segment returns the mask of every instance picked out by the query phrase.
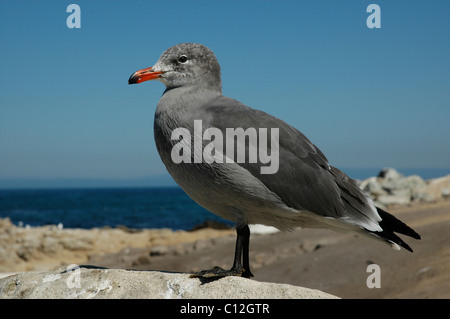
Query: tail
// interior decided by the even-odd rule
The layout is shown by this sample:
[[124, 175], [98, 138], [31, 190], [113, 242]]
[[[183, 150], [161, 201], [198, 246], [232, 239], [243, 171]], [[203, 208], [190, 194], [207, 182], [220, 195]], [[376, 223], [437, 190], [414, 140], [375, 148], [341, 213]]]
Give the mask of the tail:
[[376, 206], [377, 211], [379, 215], [382, 219], [379, 223], [380, 227], [382, 228], [382, 232], [376, 231], [369, 231], [373, 234], [383, 239], [392, 244], [399, 245], [404, 248], [413, 253], [413, 251], [409, 245], [405, 243], [402, 239], [393, 233], [395, 232], [409, 236], [416, 239], [421, 239], [421, 236], [411, 228], [401, 221], [392, 215], [383, 210]]

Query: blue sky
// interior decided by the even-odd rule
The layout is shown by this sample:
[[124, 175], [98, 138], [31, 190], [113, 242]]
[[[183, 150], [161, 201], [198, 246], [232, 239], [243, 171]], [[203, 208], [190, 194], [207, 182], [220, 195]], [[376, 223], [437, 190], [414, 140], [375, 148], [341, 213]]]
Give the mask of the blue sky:
[[[450, 1], [444, 1], [204, 1], [15, 1], [1, 1], [0, 20], [0, 179], [136, 179], [167, 174], [157, 153], [153, 138], [153, 114], [165, 86], [155, 81], [133, 86], [127, 85], [128, 77], [136, 70], [151, 66], [165, 49], [180, 42], [199, 42], [213, 49], [221, 63], [224, 94], [283, 119], [303, 132], [325, 153], [332, 165], [341, 168], [389, 167], [404, 168], [450, 168]], [[81, 29], [68, 29], [66, 7], [73, 2], [81, 7]], [[366, 8], [372, 2], [381, 7], [381, 29], [368, 29]]]

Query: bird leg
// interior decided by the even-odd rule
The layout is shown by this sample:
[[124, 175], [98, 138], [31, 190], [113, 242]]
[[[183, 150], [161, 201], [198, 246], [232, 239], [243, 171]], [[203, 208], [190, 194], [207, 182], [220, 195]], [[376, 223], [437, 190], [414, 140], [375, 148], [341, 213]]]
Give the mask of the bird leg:
[[[246, 226], [236, 228], [237, 236], [235, 252], [234, 260], [232, 268], [230, 270], [226, 270], [220, 267], [216, 266], [211, 269], [201, 271], [190, 275], [191, 278], [195, 277], [208, 278], [218, 278], [230, 276], [239, 276], [248, 278], [253, 277], [253, 275], [250, 270], [249, 259], [249, 250], [250, 230], [247, 224]], [[243, 262], [240, 262], [242, 258]]]
[[[250, 270], [249, 257], [249, 250], [250, 234], [250, 230], [247, 224], [242, 229], [241, 227], [242, 235], [242, 250], [243, 264], [243, 268], [244, 272], [242, 274], [243, 277], [247, 278], [254, 277]], [[239, 233], [237, 229], [238, 235], [238, 239], [239, 237]], [[236, 261], [236, 256], [235, 259]]]

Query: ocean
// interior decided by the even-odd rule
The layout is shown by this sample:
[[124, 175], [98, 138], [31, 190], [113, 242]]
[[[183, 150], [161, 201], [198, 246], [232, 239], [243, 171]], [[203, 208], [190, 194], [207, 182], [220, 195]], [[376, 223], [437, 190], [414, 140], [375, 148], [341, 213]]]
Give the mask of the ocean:
[[110, 188], [66, 189], [0, 190], [0, 218], [9, 217], [14, 224], [38, 226], [61, 223], [64, 228], [89, 228], [109, 226], [114, 227], [119, 225], [131, 228], [169, 228], [175, 230], [188, 230], [207, 220], [219, 221], [233, 226], [233, 224], [209, 212], [197, 204], [191, 199], [179, 187], [171, 187], [167, 188]]
[[[218, 221], [232, 226], [234, 224], [209, 212], [197, 204], [191, 199], [178, 187], [153, 187], [81, 188], [28, 189], [0, 189], [0, 218], [9, 217], [14, 224], [36, 226], [62, 224], [64, 228], [89, 228], [109, 226], [114, 227], [119, 225], [131, 228], [169, 228], [175, 230], [188, 230], [208, 220]], [[450, 169], [418, 169], [414, 170], [398, 170], [406, 176], [416, 174], [425, 179], [440, 177], [450, 173]], [[352, 178], [361, 179], [377, 175], [380, 170], [372, 169], [343, 170]]]

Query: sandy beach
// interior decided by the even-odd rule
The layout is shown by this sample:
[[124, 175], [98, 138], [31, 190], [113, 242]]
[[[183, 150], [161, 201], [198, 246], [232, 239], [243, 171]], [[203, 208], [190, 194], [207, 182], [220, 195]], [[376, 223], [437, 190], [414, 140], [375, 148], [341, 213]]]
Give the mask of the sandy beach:
[[[253, 234], [251, 238], [250, 257], [254, 280], [289, 284], [318, 289], [345, 298], [450, 298], [450, 200], [440, 200], [432, 203], [417, 203], [391, 208], [389, 211], [407, 223], [422, 235], [422, 240], [406, 239], [414, 250], [412, 254], [404, 250], [396, 251], [380, 242], [352, 234], [343, 234], [325, 230], [301, 229], [288, 233]], [[217, 265], [228, 269], [231, 265], [234, 251], [235, 234], [233, 229], [222, 230], [207, 228], [189, 232], [165, 229], [141, 230], [109, 228], [97, 229], [60, 229], [56, 226], [26, 228], [13, 226], [7, 218], [0, 221], [0, 272], [5, 273], [36, 270], [50, 270], [60, 266], [74, 264], [113, 268], [183, 272], [197, 271]], [[366, 282], [370, 273], [366, 271], [369, 264], [379, 264], [381, 288], [368, 288]]]

